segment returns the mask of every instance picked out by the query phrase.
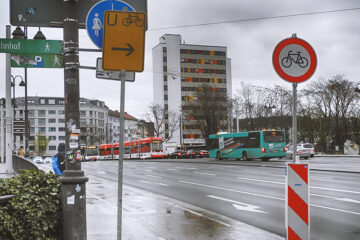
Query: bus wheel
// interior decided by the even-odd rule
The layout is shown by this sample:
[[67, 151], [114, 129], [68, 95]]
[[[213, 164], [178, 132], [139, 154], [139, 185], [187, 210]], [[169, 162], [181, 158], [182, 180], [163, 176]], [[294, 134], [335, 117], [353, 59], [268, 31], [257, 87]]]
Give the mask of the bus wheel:
[[260, 160], [265, 161], [269, 161], [271, 159], [269, 158], [263, 158]]
[[221, 155], [219, 151], [217, 154], [217, 160], [221, 160]]
[[247, 161], [248, 160], [247, 155], [248, 154], [244, 151], [242, 154], [242, 160]]

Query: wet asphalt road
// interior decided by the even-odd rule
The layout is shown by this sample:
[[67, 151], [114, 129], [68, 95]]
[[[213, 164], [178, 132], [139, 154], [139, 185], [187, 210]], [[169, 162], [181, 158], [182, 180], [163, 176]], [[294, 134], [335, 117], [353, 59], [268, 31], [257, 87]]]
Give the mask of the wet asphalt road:
[[[147, 190], [194, 205], [263, 229], [284, 236], [285, 224], [285, 181], [284, 168], [271, 166], [282, 166], [284, 162], [274, 161], [265, 163], [256, 161], [250, 162], [242, 162], [238, 165], [209, 164], [181, 162], [153, 162], [132, 160], [124, 162], [124, 184]], [[342, 239], [351, 240], [360, 239], [360, 174], [329, 171], [311, 171], [310, 175], [311, 229], [311, 239], [322, 239], [334, 240]], [[106, 161], [102, 162], [89, 162], [81, 165], [87, 175], [94, 175], [118, 182], [117, 181], [117, 161]], [[329, 162], [338, 160], [330, 159]]]

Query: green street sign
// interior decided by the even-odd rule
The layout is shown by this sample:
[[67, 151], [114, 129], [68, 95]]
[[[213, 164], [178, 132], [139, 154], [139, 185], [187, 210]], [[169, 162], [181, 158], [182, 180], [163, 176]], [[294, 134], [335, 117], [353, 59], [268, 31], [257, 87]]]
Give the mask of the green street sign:
[[38, 40], [16, 39], [0, 39], [0, 52], [6, 53], [19, 54], [27, 53], [42, 54], [60, 54], [62, 51], [62, 42], [59, 40]]
[[22, 54], [20, 55], [11, 55], [11, 67], [18, 68], [16, 67], [22, 68], [26, 67], [27, 68], [63, 68], [63, 56], [59, 54]]

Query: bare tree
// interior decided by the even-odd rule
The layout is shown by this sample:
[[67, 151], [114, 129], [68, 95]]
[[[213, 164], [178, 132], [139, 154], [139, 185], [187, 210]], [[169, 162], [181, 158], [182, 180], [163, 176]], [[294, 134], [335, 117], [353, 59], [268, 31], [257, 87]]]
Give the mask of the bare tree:
[[161, 106], [157, 104], [151, 104], [153, 105], [149, 105], [149, 110], [145, 114], [145, 119], [150, 122], [154, 122], [154, 135], [157, 137], [162, 137], [166, 143], [168, 141], [173, 137], [174, 132], [178, 129], [179, 129], [180, 119], [180, 114], [177, 113], [173, 111], [165, 109]]

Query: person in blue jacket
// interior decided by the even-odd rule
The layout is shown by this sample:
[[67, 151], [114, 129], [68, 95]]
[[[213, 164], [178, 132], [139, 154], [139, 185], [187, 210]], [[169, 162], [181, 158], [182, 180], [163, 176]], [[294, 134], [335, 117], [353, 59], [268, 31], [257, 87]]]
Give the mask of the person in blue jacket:
[[59, 143], [58, 148], [58, 153], [52, 157], [52, 166], [54, 171], [56, 175], [63, 175], [63, 171], [65, 170], [65, 143]]

